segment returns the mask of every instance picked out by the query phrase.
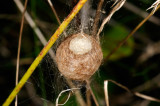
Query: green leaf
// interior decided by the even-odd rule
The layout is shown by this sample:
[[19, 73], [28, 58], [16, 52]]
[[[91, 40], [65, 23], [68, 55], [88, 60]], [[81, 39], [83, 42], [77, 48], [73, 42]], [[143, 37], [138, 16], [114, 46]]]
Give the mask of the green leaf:
[[[108, 28], [108, 31], [105, 31], [104, 34], [102, 42], [102, 48], [104, 59], [118, 44], [118, 43], [128, 35], [128, 30], [124, 27], [121, 25], [115, 25], [117, 26]], [[127, 40], [127, 42], [118, 49], [110, 58], [110, 60], [116, 60], [121, 58], [124, 57], [128, 56], [132, 54], [133, 50], [134, 41], [133, 38], [129, 38], [131, 39]]]

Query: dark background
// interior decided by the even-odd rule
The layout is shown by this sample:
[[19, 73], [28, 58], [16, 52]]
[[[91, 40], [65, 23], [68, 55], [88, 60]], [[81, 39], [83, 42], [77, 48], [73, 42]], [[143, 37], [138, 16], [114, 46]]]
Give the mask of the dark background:
[[[98, 99], [100, 106], [105, 104], [104, 94], [103, 87], [104, 80], [111, 79], [116, 81], [126, 86], [131, 90], [139, 92], [156, 98], [160, 98], [160, 76], [159, 72], [160, 64], [160, 57], [159, 52], [155, 52], [156, 48], [160, 49], [160, 44], [158, 43], [160, 39], [160, 9], [154, 15], [156, 19], [152, 17], [151, 21], [147, 21], [117, 52], [113, 54], [113, 55], [108, 61], [104, 61], [98, 71], [92, 76], [91, 81], [91, 86], [93, 89], [95, 94]], [[0, 104], [2, 104], [11, 92], [15, 86], [15, 81], [16, 63], [18, 42], [21, 19], [22, 15], [15, 4], [12, 0], [4, 0], [0, 2]], [[64, 78], [60, 74], [57, 70], [56, 66], [53, 62], [50, 56], [47, 54], [33, 74], [22, 89], [19, 94], [19, 99], [18, 106], [28, 106], [45, 105], [47, 100], [47, 104], [52, 103], [54, 104], [57, 96], [62, 90], [69, 88]], [[151, 12], [151, 10], [146, 11], [147, 8], [151, 6], [154, 1], [146, 0], [127, 0], [128, 3], [135, 7], [132, 7], [127, 4], [123, 7], [117, 12], [113, 16], [111, 20], [105, 27], [101, 35], [101, 43], [103, 52], [104, 54], [104, 59], [110, 51], [126, 36], [144, 19], [142, 16], [136, 14], [141, 13], [134, 8], [138, 8], [146, 14]], [[48, 40], [58, 27], [58, 23], [51, 9], [46, 0], [29, 0], [27, 10], [45, 36], [46, 39]], [[22, 77], [25, 72], [36, 57], [39, 53], [43, 46], [32, 29], [25, 20], [24, 26], [21, 49], [20, 70], [20, 77]], [[114, 84], [110, 82], [109, 85], [109, 90], [110, 106], [156, 106], [160, 105], [160, 103], [149, 101], [135, 96], [127, 92], [121, 88]], [[52, 0], [54, 6], [61, 21], [68, 15], [76, 3], [76, 0]], [[113, 1], [105, 1], [103, 6], [103, 10], [107, 13], [101, 14], [100, 24], [104, 18], [109, 13], [110, 9], [110, 5], [112, 5]], [[65, 106], [72, 105], [77, 105], [74, 94], [69, 100]], [[96, 9], [97, 8], [98, 0], [93, 0], [92, 4], [92, 12], [90, 12], [91, 16]], [[80, 84], [82, 87], [82, 95], [85, 96], [85, 84]], [[147, 50], [153, 51], [153, 55], [147, 57]], [[132, 12], [127, 6], [131, 7], [136, 13]], [[143, 61], [140, 57], [144, 55], [145, 60]], [[55, 47], [51, 48], [55, 51], [57, 45], [55, 43]], [[92, 105], [95, 105], [92, 99]], [[71, 24], [69, 28], [73, 28]], [[64, 99], [67, 94], [64, 94]], [[24, 0], [20, 0], [23, 2], [24, 4]], [[61, 100], [63, 103], [63, 98]], [[149, 46], [151, 47], [149, 50]]]

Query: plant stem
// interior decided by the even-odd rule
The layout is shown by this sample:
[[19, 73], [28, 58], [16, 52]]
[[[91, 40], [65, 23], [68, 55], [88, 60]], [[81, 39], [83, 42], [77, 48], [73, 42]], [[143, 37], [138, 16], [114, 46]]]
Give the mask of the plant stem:
[[58, 24], [61, 24], [61, 22], [59, 18], [55, 9], [51, 1], [52, 0], [48, 0], [48, 2], [55, 16], [57, 21], [58, 21]]
[[95, 36], [97, 35], [99, 20], [100, 20], [101, 12], [102, 7], [104, 0], [99, 0], [99, 2], [96, 13], [93, 26], [92, 32], [92, 36], [93, 36], [97, 39], [99, 40], [99, 36]]
[[[80, 90], [76, 90], [78, 91], [75, 91], [75, 94], [77, 101], [80, 105], [81, 106], [87, 106], [83, 99], [81, 95]], [[66, 78], [65, 78], [67, 82], [71, 88], [76, 88], [70, 79]]]
[[155, 98], [147, 95], [141, 94], [143, 93], [135, 92], [131, 91], [130, 89], [123, 85], [113, 80], [105, 80], [111, 82], [125, 90], [130, 93], [138, 97], [148, 100], [158, 102], [160, 102], [160, 99]]
[[[20, 57], [21, 45], [22, 35], [24, 23], [24, 16], [27, 6], [28, 0], [25, 0], [25, 4], [24, 9], [22, 14], [22, 18], [21, 23], [19, 36], [18, 49], [17, 55], [17, 59], [16, 72], [16, 80], [15, 85], [19, 84], [18, 83], [18, 80], [19, 76], [18, 78], [19, 74], [19, 65]], [[19, 105], [18, 104], [18, 95], [16, 95], [15, 102], [15, 106]]]
[[106, 106], [109, 106], [109, 102], [108, 89], [108, 81], [104, 81], [104, 88], [105, 98]]
[[86, 80], [88, 88], [91, 94], [96, 105], [97, 106], [99, 106], [99, 104], [96, 98], [90, 85], [90, 81], [88, 80]]
[[117, 47], [112, 50], [104, 60], [105, 63], [110, 57], [110, 56], [118, 50], [130, 37], [143, 25], [155, 12], [156, 11], [160, 8], [160, 4], [155, 11], [153, 11], [143, 20], [135, 27], [136, 28], [131, 31], [133, 32], [131, 32], [119, 43]]

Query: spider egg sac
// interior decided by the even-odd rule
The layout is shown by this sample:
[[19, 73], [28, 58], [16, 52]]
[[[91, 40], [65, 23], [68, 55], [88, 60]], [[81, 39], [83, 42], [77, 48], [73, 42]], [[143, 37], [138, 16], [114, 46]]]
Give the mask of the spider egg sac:
[[66, 77], [73, 80], [78, 80], [82, 81], [88, 79], [96, 72], [100, 65], [103, 58], [103, 55], [101, 50], [100, 43], [93, 38], [93, 37], [86, 34], [83, 34], [79, 33], [77, 34], [73, 34], [63, 41], [57, 49], [56, 54], [56, 58], [59, 71]]

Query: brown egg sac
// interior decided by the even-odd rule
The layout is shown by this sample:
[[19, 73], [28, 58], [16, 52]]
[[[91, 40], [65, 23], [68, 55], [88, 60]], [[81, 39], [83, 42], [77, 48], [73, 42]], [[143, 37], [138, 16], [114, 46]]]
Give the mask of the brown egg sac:
[[83, 81], [90, 78], [97, 70], [99, 67], [103, 58], [102, 49], [101, 51], [100, 43], [94, 38], [93, 37], [86, 34], [83, 34], [79, 33], [71, 36], [70, 36], [61, 43], [56, 52], [56, 58], [59, 71], [66, 77], [70, 79], [75, 80]]

